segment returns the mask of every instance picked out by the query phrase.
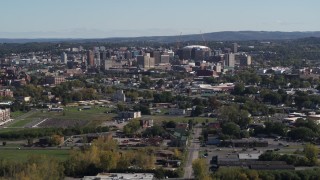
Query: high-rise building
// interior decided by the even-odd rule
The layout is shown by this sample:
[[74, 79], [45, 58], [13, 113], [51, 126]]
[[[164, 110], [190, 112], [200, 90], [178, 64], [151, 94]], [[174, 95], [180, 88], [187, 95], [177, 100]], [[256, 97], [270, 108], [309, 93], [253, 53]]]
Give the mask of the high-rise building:
[[230, 53], [226, 54], [225, 55], [225, 66], [231, 67], [235, 67], [235, 55], [232, 53], [228, 54]]
[[247, 66], [251, 65], [251, 56], [249, 55], [241, 55], [240, 58], [240, 66]]
[[221, 68], [221, 63], [217, 63], [215, 67], [215, 71], [219, 73], [221, 72], [222, 66]]
[[146, 55], [138, 55], [137, 58], [137, 63], [138, 67], [146, 69], [154, 68], [155, 64], [155, 59], [149, 56], [151, 55], [148, 53], [144, 54]]
[[100, 60], [100, 52], [98, 51], [99, 52], [95, 52], [94, 61], [94, 65], [98, 67], [101, 65]]
[[101, 62], [107, 59], [107, 55], [106, 51], [102, 51], [101, 53], [100, 51], [100, 58]]
[[94, 55], [93, 51], [89, 50], [88, 52], [87, 50], [87, 64], [91, 66], [94, 66]]
[[153, 51], [151, 54], [151, 58], [152, 56], [155, 60], [155, 64], [159, 64], [161, 61], [161, 52], [159, 51]]
[[67, 54], [64, 52], [62, 52], [61, 57], [61, 63], [65, 63], [63, 64], [67, 63]]
[[132, 53], [130, 51], [126, 51], [128, 52], [125, 52], [125, 59], [129, 60], [132, 59]]
[[233, 53], [237, 53], [238, 51], [238, 44], [237, 43], [233, 43], [233, 51], [232, 49]]
[[170, 57], [169, 55], [161, 55], [161, 63], [169, 63]]
[[102, 60], [101, 63], [101, 68], [104, 70], [109, 70], [113, 65], [113, 59], [105, 59], [107, 60]]

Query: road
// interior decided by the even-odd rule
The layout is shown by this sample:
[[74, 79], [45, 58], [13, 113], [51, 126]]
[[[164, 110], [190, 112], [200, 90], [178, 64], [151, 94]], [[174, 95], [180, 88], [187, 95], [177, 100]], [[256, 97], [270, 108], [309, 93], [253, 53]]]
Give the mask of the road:
[[184, 177], [184, 179], [188, 179], [193, 178], [194, 174], [193, 176], [192, 164], [193, 160], [197, 159], [199, 155], [200, 145], [199, 139], [198, 138], [200, 137], [202, 130], [202, 128], [196, 127], [194, 129], [194, 134], [192, 139], [188, 148], [188, 158], [186, 162]]

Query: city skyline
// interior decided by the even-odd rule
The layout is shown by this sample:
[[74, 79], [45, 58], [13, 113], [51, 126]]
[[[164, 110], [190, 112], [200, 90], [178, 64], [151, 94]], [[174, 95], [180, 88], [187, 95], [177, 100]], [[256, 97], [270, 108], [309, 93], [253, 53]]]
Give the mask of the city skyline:
[[297, 31], [316, 31], [320, 30], [320, 24], [316, 23], [318, 13], [317, 8], [320, 3], [315, 0], [309, 0], [308, 3], [297, 0], [284, 0], [279, 2], [275, 0], [265, 1], [258, 1], [244, 0], [240, 2], [236, 0], [231, 0], [227, 2], [212, 0], [193, 1], [189, 0], [178, 0], [174, 1], [164, 0], [160, 1], [148, 0], [131, 1], [129, 0], [112, 0], [108, 1], [98, 0], [87, 1], [83, 0], [72, 0], [66, 1], [58, 0], [54, 1], [42, 0], [33, 0], [25, 1], [12, 0], [0, 2], [0, 17], [1, 23], [0, 38], [97, 38], [120, 37], [155, 36], [164, 36], [184, 34], [193, 34], [226, 31], [240, 31], [244, 30], [263, 31], [284, 31], [288, 32]]

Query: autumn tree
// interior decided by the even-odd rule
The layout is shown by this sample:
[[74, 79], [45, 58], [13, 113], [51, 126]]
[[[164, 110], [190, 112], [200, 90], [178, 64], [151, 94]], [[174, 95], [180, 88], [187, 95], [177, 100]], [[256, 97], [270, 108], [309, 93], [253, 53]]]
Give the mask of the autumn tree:
[[209, 174], [208, 167], [205, 159], [197, 159], [192, 162], [192, 166], [194, 173], [196, 179], [201, 180], [207, 179], [210, 180], [211, 178]]

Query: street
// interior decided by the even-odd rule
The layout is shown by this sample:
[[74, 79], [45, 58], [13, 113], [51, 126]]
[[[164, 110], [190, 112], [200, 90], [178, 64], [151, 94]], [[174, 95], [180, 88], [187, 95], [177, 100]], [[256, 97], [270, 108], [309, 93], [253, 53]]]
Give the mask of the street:
[[188, 179], [193, 178], [193, 174], [192, 165], [193, 160], [197, 159], [199, 155], [200, 143], [198, 138], [200, 137], [202, 130], [203, 129], [199, 127], [195, 127], [194, 130], [194, 134], [191, 141], [190, 140], [190, 144], [188, 148], [188, 159], [187, 159], [185, 168], [185, 172], [183, 177], [186, 179]]

